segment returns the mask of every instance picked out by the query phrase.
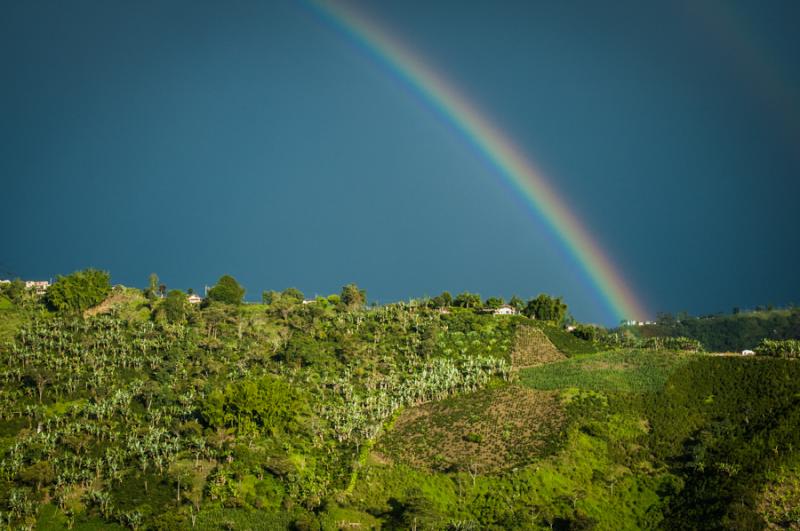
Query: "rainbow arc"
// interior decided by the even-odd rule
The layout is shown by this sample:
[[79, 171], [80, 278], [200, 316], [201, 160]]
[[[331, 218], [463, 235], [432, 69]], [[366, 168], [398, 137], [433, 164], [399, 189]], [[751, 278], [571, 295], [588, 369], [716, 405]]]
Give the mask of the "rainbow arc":
[[459, 131], [495, 169], [497, 174], [520, 195], [528, 206], [549, 228], [586, 275], [616, 319], [644, 319], [648, 314], [622, 275], [577, 217], [568, 207], [542, 173], [501, 130], [443, 78], [427, 65], [415, 54], [375, 21], [353, 8], [337, 2], [320, 0], [311, 2], [317, 12], [391, 70]]

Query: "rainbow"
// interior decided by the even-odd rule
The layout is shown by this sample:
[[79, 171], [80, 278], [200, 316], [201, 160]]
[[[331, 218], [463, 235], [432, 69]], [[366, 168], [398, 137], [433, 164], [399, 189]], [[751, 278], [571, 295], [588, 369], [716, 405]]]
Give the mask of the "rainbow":
[[347, 35], [390, 69], [458, 130], [481, 153], [533, 211], [541, 218], [563, 244], [566, 250], [581, 267], [616, 319], [642, 319], [648, 315], [618, 270], [536, 167], [526, 159], [512, 141], [441, 77], [373, 20], [352, 8], [331, 0], [309, 0], [315, 11]]

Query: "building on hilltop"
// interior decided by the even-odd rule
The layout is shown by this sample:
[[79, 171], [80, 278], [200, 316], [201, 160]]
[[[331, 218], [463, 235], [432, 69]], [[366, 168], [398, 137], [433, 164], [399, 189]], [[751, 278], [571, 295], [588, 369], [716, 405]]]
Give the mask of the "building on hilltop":
[[621, 323], [624, 326], [640, 326], [653, 325], [658, 324], [654, 321], [644, 321], [630, 320], [626, 320]]
[[187, 298], [188, 302], [191, 304], [200, 304], [203, 300], [203, 298], [196, 294], [192, 293]]
[[509, 305], [504, 305], [497, 308], [490, 310], [495, 315], [515, 315], [519, 312], [515, 308]]
[[42, 295], [46, 292], [50, 285], [50, 281], [25, 281], [25, 285], [26, 289], [34, 291], [38, 295]]

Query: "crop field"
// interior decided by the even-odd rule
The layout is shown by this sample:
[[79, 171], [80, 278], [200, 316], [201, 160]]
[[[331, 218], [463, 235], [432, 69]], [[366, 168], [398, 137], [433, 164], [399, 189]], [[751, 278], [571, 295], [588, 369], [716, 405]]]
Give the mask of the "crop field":
[[628, 392], [639, 393], [655, 391], [663, 387], [671, 372], [699, 356], [695, 354], [664, 352], [648, 352], [627, 350], [578, 356], [562, 361], [520, 370], [520, 383], [532, 389], [551, 390], [573, 387], [590, 390], [608, 392]]
[[565, 417], [557, 392], [534, 390], [515, 385], [488, 389], [466, 395], [430, 403], [406, 410], [396, 422], [393, 429], [383, 437], [377, 449], [380, 456], [418, 468], [445, 471], [469, 471], [477, 473], [494, 473], [524, 465], [552, 450]]
[[536, 327], [530, 326], [520, 326], [517, 330], [511, 357], [512, 365], [516, 368], [524, 368], [562, 360], [566, 358], [553, 344], [542, 330]]

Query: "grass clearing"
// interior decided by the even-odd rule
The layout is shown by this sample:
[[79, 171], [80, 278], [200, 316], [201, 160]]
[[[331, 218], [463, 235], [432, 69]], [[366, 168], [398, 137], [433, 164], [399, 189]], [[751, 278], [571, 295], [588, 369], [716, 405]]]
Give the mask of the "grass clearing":
[[597, 353], [598, 349], [593, 343], [579, 338], [559, 327], [547, 322], [531, 320], [530, 324], [543, 331], [559, 351], [569, 357], [574, 356]]
[[590, 390], [608, 392], [642, 393], [657, 391], [663, 387], [672, 371], [696, 358], [697, 354], [690, 354], [666, 352], [647, 352], [630, 350], [609, 352], [574, 357], [563, 361], [526, 369], [520, 371], [520, 381], [522, 385], [533, 389], [552, 390], [574, 387]]
[[534, 390], [513, 385], [480, 391], [408, 409], [399, 417], [392, 430], [381, 439], [377, 448], [378, 459], [397, 461], [420, 469], [447, 471], [470, 471], [474, 473], [495, 473], [521, 466], [551, 451], [555, 446], [556, 438], [565, 419], [565, 413], [556, 392]]

